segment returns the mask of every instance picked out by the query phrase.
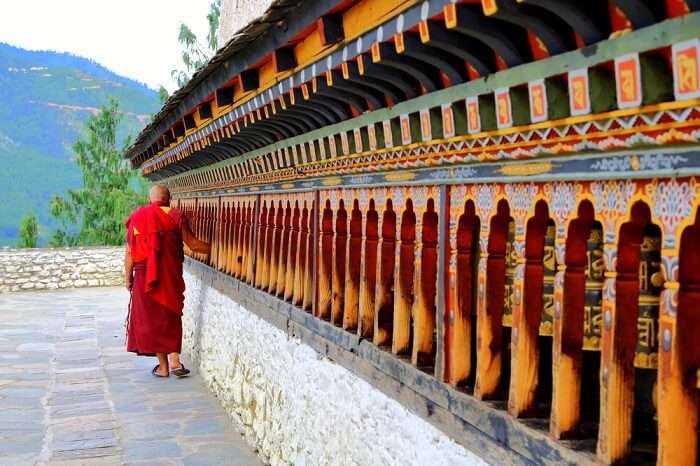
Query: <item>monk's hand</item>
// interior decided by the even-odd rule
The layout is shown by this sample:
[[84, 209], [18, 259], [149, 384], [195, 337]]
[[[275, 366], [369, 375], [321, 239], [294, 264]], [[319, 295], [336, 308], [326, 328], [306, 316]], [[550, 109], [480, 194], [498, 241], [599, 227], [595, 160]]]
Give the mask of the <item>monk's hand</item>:
[[131, 277], [125, 277], [125, 286], [128, 291], [131, 291], [133, 286], [133, 278]]

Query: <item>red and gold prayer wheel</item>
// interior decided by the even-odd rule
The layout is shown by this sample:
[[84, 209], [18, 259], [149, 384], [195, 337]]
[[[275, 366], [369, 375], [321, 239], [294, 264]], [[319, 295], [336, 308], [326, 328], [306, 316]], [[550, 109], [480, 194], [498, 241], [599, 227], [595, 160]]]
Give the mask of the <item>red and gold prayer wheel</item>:
[[639, 280], [639, 289], [637, 327], [637, 338], [634, 361], [634, 367], [641, 369], [656, 369], [658, 358], [658, 341], [657, 337], [658, 329], [660, 294], [662, 290], [664, 281], [661, 270], [661, 240], [660, 233], [657, 228], [652, 225], [645, 232], [640, 249]]
[[515, 271], [517, 263], [517, 255], [514, 248], [515, 232], [515, 223], [511, 220], [508, 225], [508, 229], [505, 256], [505, 269], [504, 292], [504, 301], [502, 325], [506, 327], [512, 327], [513, 315], [512, 317], [514, 296], [514, 283]]
[[555, 246], [555, 228], [554, 224], [550, 224], [547, 228], [544, 242], [543, 265], [544, 272], [543, 281], [543, 291], [542, 310], [539, 330], [539, 334], [543, 336], [553, 336], [554, 300], [554, 283], [556, 271]]
[[583, 349], [591, 351], [599, 351], [602, 325], [602, 298], [604, 282], [604, 273], [605, 269], [603, 251], [603, 232], [601, 224], [595, 221], [591, 229], [587, 243], [587, 259], [585, 293], [584, 314], [584, 326]]

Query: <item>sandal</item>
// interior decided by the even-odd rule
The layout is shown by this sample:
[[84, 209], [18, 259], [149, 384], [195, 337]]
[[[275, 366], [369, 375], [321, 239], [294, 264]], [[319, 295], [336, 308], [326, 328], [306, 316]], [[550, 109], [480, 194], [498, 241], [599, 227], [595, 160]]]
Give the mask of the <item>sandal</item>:
[[180, 367], [173, 369], [171, 369], [171, 373], [179, 378], [182, 378], [187, 376], [190, 374], [190, 370], [185, 367], [181, 362]]
[[162, 378], [166, 378], [170, 376], [168, 375], [162, 375], [157, 373], [157, 369], [158, 370], [160, 366], [158, 363], [152, 370], [152, 375], [156, 377]]

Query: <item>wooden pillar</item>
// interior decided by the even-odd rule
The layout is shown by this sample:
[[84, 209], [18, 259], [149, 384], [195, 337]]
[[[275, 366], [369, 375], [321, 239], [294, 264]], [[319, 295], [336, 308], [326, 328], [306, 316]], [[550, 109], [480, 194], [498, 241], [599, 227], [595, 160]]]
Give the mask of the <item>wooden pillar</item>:
[[307, 249], [309, 234], [309, 230], [308, 226], [309, 222], [310, 204], [305, 198], [301, 203], [299, 226], [299, 244], [297, 250], [296, 266], [295, 270], [294, 279], [293, 304], [297, 306], [303, 307], [305, 282], [307, 267]]
[[[540, 277], [539, 283], [526, 283], [526, 270], [527, 266], [526, 249], [526, 237], [523, 230], [522, 219], [516, 218], [516, 232], [513, 247], [513, 253], [516, 264], [513, 284], [511, 344], [510, 356], [511, 372], [508, 399], [508, 413], [516, 417], [532, 413], [535, 407], [535, 396], [537, 387], [539, 355], [538, 346], [538, 332], [542, 293], [542, 282]], [[533, 307], [538, 309], [536, 314], [529, 312]], [[541, 265], [541, 256], [540, 263], [531, 265]], [[509, 341], [502, 344], [508, 345]]]
[[363, 213], [360, 209], [359, 200], [353, 200], [350, 214], [349, 235], [347, 246], [346, 257], [351, 258], [346, 264], [344, 302], [343, 323], [343, 329], [350, 331], [357, 330], [359, 314], [360, 292], [361, 260], [357, 253], [361, 254], [363, 239]]
[[[216, 236], [216, 214], [215, 205], [216, 199], [208, 198], [207, 221], [207, 231], [208, 241], [212, 246], [213, 252], [215, 252], [217, 247], [218, 242]], [[205, 255], [204, 259], [207, 264], [212, 266], [215, 254], [210, 253], [208, 257]]]
[[217, 247], [215, 257], [215, 268], [220, 271], [222, 270], [224, 265], [225, 241], [225, 216], [223, 200], [220, 196], [217, 200]]
[[393, 289], [396, 252], [397, 225], [395, 212], [387, 207], [387, 202], [377, 203], [378, 217], [382, 219], [377, 248], [378, 257], [376, 271], [375, 301], [373, 343], [378, 346], [384, 346], [390, 343], [392, 334], [393, 314]]
[[[553, 394], [550, 422], [550, 434], [555, 438], [562, 438], [576, 433], [581, 419], [583, 351], [599, 352], [599, 345], [601, 313], [601, 290], [604, 286], [604, 269], [602, 243], [604, 235], [599, 223], [594, 221], [592, 208], [588, 213], [571, 221], [565, 237], [562, 230], [558, 228], [555, 247], [558, 264], [554, 285], [554, 296], [555, 302], [553, 326]], [[586, 397], [591, 398], [590, 393], [585, 393]]]
[[481, 241], [487, 245], [488, 254], [482, 254], [479, 263], [479, 299], [477, 305], [477, 363], [475, 389], [474, 394], [477, 399], [492, 399], [497, 397], [502, 370], [503, 358], [502, 324], [503, 318], [505, 283], [505, 256], [508, 226], [510, 219], [507, 209], [502, 212], [500, 208], [497, 216], [492, 217], [486, 232], [482, 229]]
[[[545, 201], [539, 201], [535, 204], [534, 215], [525, 222], [525, 217], [516, 214], [515, 223], [515, 238], [513, 251], [517, 265], [515, 272], [513, 306], [513, 324], [511, 336], [511, 374], [508, 401], [508, 409], [510, 414], [516, 417], [532, 415], [536, 413], [537, 394], [540, 381], [540, 350], [539, 346], [540, 326], [544, 312], [545, 253], [549, 220], [549, 211]], [[554, 240], [554, 226], [551, 226], [551, 239]], [[554, 268], [554, 261], [551, 257], [551, 267]]]
[[319, 204], [319, 197], [318, 192], [314, 192], [313, 197], [310, 203], [308, 223], [308, 228], [309, 232], [307, 242], [304, 281], [303, 303], [302, 307], [304, 310], [313, 312], [316, 291], [315, 288], [317, 281], [316, 259], [317, 253], [316, 248], [318, 244]]
[[295, 275], [299, 267], [298, 258], [299, 231], [300, 221], [300, 214], [299, 203], [298, 199], [294, 201], [294, 206], [291, 212], [291, 216], [290, 231], [288, 241], [285, 282], [283, 296], [284, 301], [293, 301]]
[[280, 246], [278, 260], [278, 269], [275, 294], [279, 297], [283, 297], [286, 284], [287, 269], [289, 266], [288, 261], [290, 237], [291, 233], [291, 218], [293, 210], [289, 201], [286, 202], [286, 207], [283, 211], [283, 221], [280, 233]]
[[220, 238], [220, 245], [218, 253], [218, 270], [227, 274], [228, 258], [228, 253], [229, 249], [228, 247], [229, 233], [228, 229], [229, 225], [228, 210], [228, 200], [222, 197], [220, 205], [220, 229], [221, 233]]
[[416, 217], [413, 211], [413, 202], [409, 199], [405, 203], [397, 197], [395, 197], [397, 216], [397, 229], [399, 233], [396, 249], [397, 255], [395, 261], [396, 268], [394, 278], [394, 302], [392, 348], [392, 354], [406, 354], [410, 349], [411, 310], [413, 302], [413, 280], [414, 274]]
[[250, 266], [249, 263], [251, 259], [251, 237], [252, 233], [250, 224], [251, 222], [251, 203], [249, 198], [243, 198], [241, 204], [241, 210], [239, 232], [240, 238], [238, 255], [236, 259], [239, 264], [240, 269], [239, 278], [243, 281], [249, 281], [250, 279], [248, 274]]
[[318, 269], [317, 282], [317, 305], [315, 316], [326, 320], [330, 318], [332, 295], [332, 261], [333, 239], [333, 212], [330, 200], [326, 200], [321, 211], [318, 241], [318, 255], [316, 260]]
[[435, 200], [432, 196], [428, 201], [426, 206], [421, 205], [416, 210], [416, 237], [414, 283], [414, 301], [412, 309], [413, 319], [413, 332], [414, 338], [412, 350], [412, 364], [421, 367], [435, 366], [435, 340], [436, 321], [437, 275], [438, 263], [437, 259], [438, 217], [435, 206]]
[[276, 294], [277, 288], [277, 283], [281, 244], [282, 242], [284, 216], [285, 208], [281, 201], [278, 200], [275, 213], [273, 232], [273, 237], [270, 257], [269, 278], [268, 293], [272, 294]]
[[466, 186], [450, 187], [449, 220], [445, 254], [447, 258], [447, 279], [445, 331], [445, 370], [443, 380], [453, 385], [463, 384], [472, 372], [472, 317], [475, 310], [475, 295], [477, 275], [474, 265], [478, 259], [478, 246], [479, 224], [475, 215], [473, 202], [469, 201], [469, 211], [465, 210], [467, 195]]
[[[572, 405], [576, 400], [569, 399], [563, 389], [568, 381], [573, 368], [568, 356], [562, 352], [562, 313], [564, 302], [564, 288], [566, 269], [566, 264], [564, 258], [566, 246], [565, 228], [562, 226], [557, 228], [555, 243], [556, 264], [557, 269], [554, 279], [554, 312], [552, 324], [552, 357], [553, 363], [552, 374], [553, 380], [552, 407], [550, 415], [550, 434], [555, 438], [560, 438], [562, 433], [569, 431], [574, 423], [574, 417], [578, 421], [578, 413], [572, 413]], [[578, 403], [576, 402], [576, 410], [578, 410]]]
[[362, 244], [362, 254], [360, 283], [359, 316], [358, 335], [368, 338], [372, 337], [374, 326], [374, 317], [377, 255], [378, 233], [381, 229], [381, 221], [375, 208], [375, 204], [374, 200], [370, 200], [367, 211], [366, 222]]
[[[476, 349], [477, 353], [477, 361], [475, 385], [475, 397], [482, 398], [480, 388], [480, 380], [487, 376], [491, 357], [486, 341], [482, 339], [484, 336], [489, 337], [492, 331], [488, 323], [488, 315], [487, 308], [488, 304], [487, 293], [487, 269], [489, 256], [487, 247], [488, 243], [489, 233], [488, 227], [485, 232], [483, 226], [480, 235], [480, 244], [481, 244], [477, 269], [477, 312], [476, 325], [477, 345]], [[500, 363], [498, 369], [500, 373]]]
[[229, 200], [227, 209], [228, 211], [228, 223], [226, 237], [227, 235], [226, 258], [226, 272], [230, 275], [234, 275], [236, 268], [236, 221], [235, 200]]
[[271, 270], [272, 264], [272, 258], [274, 255], [274, 237], [276, 217], [278, 209], [276, 201], [276, 198], [272, 198], [269, 202], [268, 214], [267, 218], [264, 251], [264, 257], [262, 275], [262, 290], [268, 290], [270, 285]]
[[265, 252], [267, 240], [267, 220], [269, 216], [268, 209], [268, 202], [260, 196], [258, 201], [262, 206], [259, 211], [257, 230], [256, 260], [255, 277], [255, 286], [261, 290], [263, 287], [263, 280], [265, 265]]
[[247, 218], [248, 232], [247, 243], [246, 245], [248, 258], [246, 262], [246, 281], [252, 285], [255, 280], [255, 273], [258, 266], [257, 263], [257, 248], [259, 231], [258, 226], [260, 219], [261, 204], [260, 197], [259, 195], [252, 198], [248, 201]]
[[239, 261], [239, 258], [241, 254], [241, 213], [243, 205], [242, 200], [237, 198], [233, 200], [230, 206], [230, 213], [231, 217], [230, 226], [230, 253], [229, 251], [230, 262], [229, 266], [231, 275], [238, 278], [241, 274], [241, 265]]
[[[624, 328], [623, 317], [624, 311], [617, 312], [616, 292], [618, 275], [616, 271], [618, 248], [629, 249], [638, 245], [610, 242], [606, 239], [604, 246], [604, 256], [606, 260], [605, 280], [602, 303], [603, 323], [601, 343], [600, 400], [600, 419], [597, 450], [598, 456], [601, 461], [608, 464], [617, 463], [628, 457], [631, 449], [632, 419], [634, 408], [634, 385], [635, 381], [633, 364], [634, 350], [634, 337], [631, 342], [632, 346], [631, 351], [626, 347], [631, 343], [619, 333], [629, 334], [631, 329], [632, 338], [636, 333], [636, 314], [631, 321], [634, 327], [630, 329]], [[620, 276], [622, 283], [632, 281], [633, 285], [638, 279], [635, 273], [634, 277]]]
[[[671, 241], [665, 241], [666, 248], [662, 250], [662, 264], [666, 281], [661, 296], [659, 331], [660, 346], [658, 364], [657, 406], [659, 433], [657, 464], [667, 466], [696, 465], [700, 459], [697, 431], [700, 425], [700, 352], [698, 348], [698, 336], [700, 332], [700, 317], [696, 311], [700, 294], [699, 272], [688, 270], [697, 266], [700, 255], [698, 251], [700, 228], [692, 226], [684, 230], [679, 250]], [[679, 268], [683, 272], [680, 277]]]
[[[313, 225], [311, 237], [313, 248], [312, 250], [311, 263], [313, 267], [310, 273], [310, 282], [311, 286], [310, 293], [310, 308], [312, 315], [317, 316], [319, 305], [319, 270], [321, 218], [323, 210], [321, 203], [321, 198], [320, 191], [314, 191], [313, 214]], [[307, 291], [309, 290], [307, 284]]]
[[332, 292], [331, 315], [331, 322], [338, 326], [342, 325], [343, 319], [344, 297], [345, 283], [347, 248], [347, 226], [348, 220], [344, 201], [341, 198], [335, 211], [337, 212], [334, 224], [334, 232], [332, 254]]

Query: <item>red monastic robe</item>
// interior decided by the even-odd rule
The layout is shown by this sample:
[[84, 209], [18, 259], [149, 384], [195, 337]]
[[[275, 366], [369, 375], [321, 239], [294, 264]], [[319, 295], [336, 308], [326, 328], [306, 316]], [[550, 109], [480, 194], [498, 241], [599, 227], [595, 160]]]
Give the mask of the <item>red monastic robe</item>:
[[181, 229], [182, 213], [177, 209], [172, 209], [154, 204], [139, 208], [127, 219], [127, 244], [134, 262], [134, 276], [131, 305], [128, 325], [127, 350], [142, 355], [152, 355], [162, 353], [180, 352], [182, 333], [181, 317], [184, 301], [185, 284], [182, 275], [183, 271], [182, 267], [184, 256]]

